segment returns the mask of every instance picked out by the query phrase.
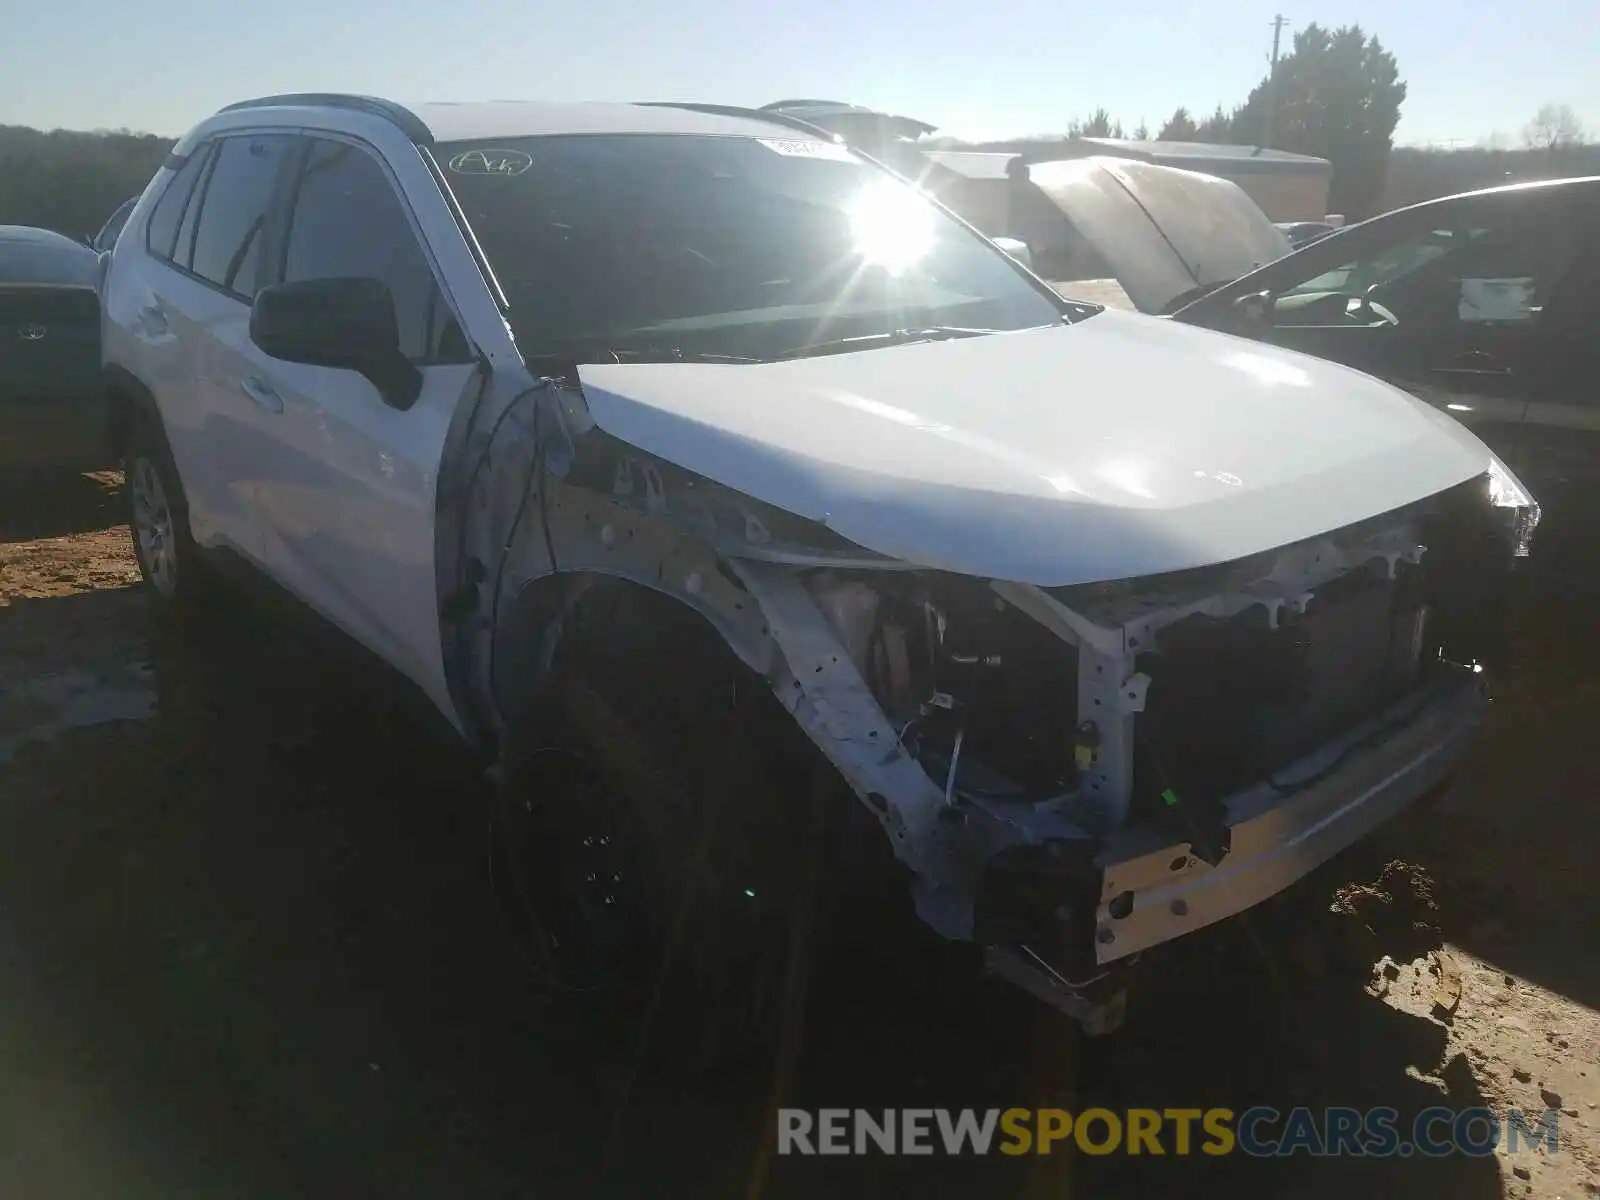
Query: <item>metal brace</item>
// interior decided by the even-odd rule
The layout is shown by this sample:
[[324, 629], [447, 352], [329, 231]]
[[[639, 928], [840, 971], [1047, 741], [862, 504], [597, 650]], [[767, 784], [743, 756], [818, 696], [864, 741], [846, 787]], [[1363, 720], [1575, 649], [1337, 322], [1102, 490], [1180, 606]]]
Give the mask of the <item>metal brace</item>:
[[1151, 680], [1149, 676], [1141, 672], [1129, 675], [1123, 682], [1118, 692], [1116, 703], [1117, 710], [1126, 713], [1139, 713], [1145, 710], [1146, 699]]

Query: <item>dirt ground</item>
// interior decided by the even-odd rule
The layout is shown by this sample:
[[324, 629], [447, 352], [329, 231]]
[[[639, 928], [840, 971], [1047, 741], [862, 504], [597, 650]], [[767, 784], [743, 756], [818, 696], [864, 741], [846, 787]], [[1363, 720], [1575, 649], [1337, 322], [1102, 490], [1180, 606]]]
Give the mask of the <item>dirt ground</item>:
[[1559, 1148], [1482, 1157], [1282, 1160], [1057, 1156], [1044, 1160], [762, 1159], [766, 1087], [641, 1082], [616, 1053], [540, 998], [499, 918], [485, 868], [481, 783], [468, 762], [348, 684], [321, 656], [241, 614], [232, 633], [172, 642], [149, 631], [113, 475], [0, 486], [0, 1198], [192, 1196], [894, 1196], [1577, 1197], [1600, 1194], [1600, 898], [1595, 882], [1600, 770], [1590, 752], [1600, 713], [1594, 586], [1553, 571], [1532, 581], [1521, 619], [1521, 658], [1469, 767], [1436, 808], [1416, 812], [1249, 917], [1186, 940], [1148, 973], [1120, 1037], [1089, 1042], [1025, 998], [974, 978], [963, 960], [863, 962], [815, 981], [791, 1103], [807, 1107], [1392, 1106], [1405, 1118], [1429, 1106], [1559, 1109]]

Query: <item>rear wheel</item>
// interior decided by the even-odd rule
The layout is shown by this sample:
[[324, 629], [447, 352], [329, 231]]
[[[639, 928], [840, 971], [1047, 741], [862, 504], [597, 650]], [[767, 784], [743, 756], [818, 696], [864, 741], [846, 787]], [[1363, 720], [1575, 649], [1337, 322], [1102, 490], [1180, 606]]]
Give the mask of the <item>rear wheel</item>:
[[135, 553], [154, 611], [164, 618], [194, 615], [208, 590], [209, 576], [190, 533], [185, 495], [163, 438], [145, 419], [137, 419], [128, 431], [122, 457], [129, 525]]

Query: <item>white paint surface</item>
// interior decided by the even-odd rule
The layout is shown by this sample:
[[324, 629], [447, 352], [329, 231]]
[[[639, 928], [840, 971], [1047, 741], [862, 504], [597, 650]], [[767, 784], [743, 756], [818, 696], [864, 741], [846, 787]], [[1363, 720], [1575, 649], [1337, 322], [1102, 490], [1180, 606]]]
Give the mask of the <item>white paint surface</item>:
[[1141, 316], [1107, 311], [1072, 326], [756, 365], [638, 364], [584, 366], [580, 372], [596, 423], [618, 438], [790, 512], [819, 521], [866, 548], [920, 565], [1048, 586], [1132, 577], [1228, 561], [1348, 525], [1443, 490], [1486, 470], [1492, 455], [1469, 431], [1391, 386], [1334, 364], [1248, 341]]

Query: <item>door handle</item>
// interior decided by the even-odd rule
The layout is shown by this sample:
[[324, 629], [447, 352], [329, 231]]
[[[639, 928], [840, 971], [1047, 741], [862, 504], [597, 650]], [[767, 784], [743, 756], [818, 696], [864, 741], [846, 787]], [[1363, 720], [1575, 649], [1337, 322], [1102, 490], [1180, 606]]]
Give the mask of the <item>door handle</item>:
[[283, 400], [269, 384], [257, 377], [252, 376], [241, 379], [240, 388], [252, 402], [263, 408], [276, 413], [281, 413], [284, 408]]
[[1438, 368], [1441, 373], [1490, 376], [1508, 376], [1512, 374], [1509, 364], [1488, 352], [1481, 350], [1469, 350], [1457, 354]]

